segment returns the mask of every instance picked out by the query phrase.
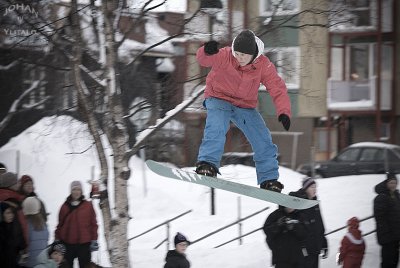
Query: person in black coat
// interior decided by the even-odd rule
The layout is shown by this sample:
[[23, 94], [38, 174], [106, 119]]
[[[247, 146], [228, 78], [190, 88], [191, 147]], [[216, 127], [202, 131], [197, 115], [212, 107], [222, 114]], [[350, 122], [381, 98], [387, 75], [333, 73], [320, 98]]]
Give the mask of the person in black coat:
[[0, 202], [0, 264], [1, 267], [13, 268], [20, 267], [18, 263], [24, 256], [24, 251], [23, 251], [26, 247], [26, 242], [24, 238], [23, 232], [19, 222], [16, 216], [16, 212], [13, 206], [4, 201]]
[[165, 262], [164, 268], [190, 268], [190, 262], [187, 260], [185, 252], [190, 243], [184, 235], [178, 232], [174, 238], [174, 242], [175, 248], [174, 250], [170, 250], [168, 251], [165, 259], [166, 263]]
[[386, 180], [380, 183], [375, 186], [375, 191], [378, 195], [374, 198], [374, 215], [376, 223], [376, 229], [378, 242], [381, 246], [381, 268], [397, 268], [399, 261], [400, 224], [400, 195], [397, 186], [398, 183], [395, 174], [387, 174]]
[[[277, 268], [305, 268], [304, 258], [307, 254], [305, 246], [305, 242], [307, 231], [302, 216], [298, 210], [281, 206], [279, 208], [270, 214], [264, 223], [263, 230], [266, 235], [266, 241], [268, 246], [272, 252], [272, 263]], [[292, 192], [288, 195], [296, 195], [296, 193]]]
[[[300, 212], [304, 218], [307, 229], [307, 237], [305, 242], [308, 255], [305, 259], [305, 267], [310, 268], [319, 268], [319, 256], [324, 259], [328, 257], [328, 245], [327, 240], [325, 236], [325, 229], [319, 205], [317, 205], [310, 208], [302, 210]], [[302, 188], [297, 191], [297, 195], [302, 198], [308, 199], [317, 200], [316, 180], [310, 178], [306, 178], [303, 182]]]

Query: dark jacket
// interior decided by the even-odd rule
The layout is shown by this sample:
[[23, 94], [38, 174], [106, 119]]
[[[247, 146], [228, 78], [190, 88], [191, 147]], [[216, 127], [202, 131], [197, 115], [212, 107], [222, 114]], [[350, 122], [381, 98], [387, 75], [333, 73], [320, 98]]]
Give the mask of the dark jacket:
[[28, 232], [28, 226], [27, 221], [24, 214], [23, 215], [22, 207], [21, 205], [25, 197], [17, 192], [13, 190], [6, 188], [0, 188], [0, 202], [4, 201], [11, 205], [15, 208], [16, 213], [16, 217], [18, 220], [20, 224], [23, 231], [24, 238], [27, 244], [28, 244], [29, 239]]
[[169, 250], [167, 253], [165, 260], [166, 262], [164, 266], [164, 268], [189, 268], [190, 266], [190, 262], [189, 262], [184, 254], [179, 253], [175, 250]]
[[[305, 224], [307, 228], [308, 232], [306, 240], [306, 245], [307, 251], [309, 255], [320, 255], [321, 249], [328, 248], [327, 240], [325, 236], [325, 229], [320, 210], [320, 206], [316, 204], [316, 206], [306, 209], [298, 211], [302, 214], [305, 221]], [[307, 195], [301, 188], [297, 193], [299, 197], [307, 199]], [[317, 196], [312, 199], [317, 200]]]
[[82, 196], [79, 205], [75, 206], [71, 205], [71, 197], [69, 196], [60, 209], [59, 216], [59, 221], [55, 233], [55, 238], [64, 242], [68, 244], [82, 244], [89, 243], [93, 240], [97, 240], [98, 236], [97, 230], [98, 228], [95, 212], [91, 202], [84, 200]]
[[397, 190], [391, 194], [386, 185], [386, 181], [383, 181], [375, 186], [375, 191], [378, 195], [374, 198], [374, 215], [376, 222], [377, 239], [380, 245], [400, 240], [400, 198], [399, 191]]
[[[0, 208], [1, 217], [0, 222], [0, 266], [10, 268], [19, 267], [18, 264], [19, 253], [26, 248], [26, 243], [21, 226], [17, 218], [14, 218], [13, 222], [7, 224], [3, 219], [3, 212]], [[15, 215], [15, 209], [14, 212]]]
[[[280, 206], [280, 207], [268, 216], [263, 227], [263, 230], [266, 235], [266, 241], [272, 252], [272, 264], [282, 264], [284, 263], [289, 264], [293, 267], [301, 267], [304, 259], [305, 249], [305, 240], [307, 233], [303, 218], [299, 212], [295, 211], [290, 214], [286, 212], [284, 208]], [[289, 221], [291, 219], [293, 223]]]

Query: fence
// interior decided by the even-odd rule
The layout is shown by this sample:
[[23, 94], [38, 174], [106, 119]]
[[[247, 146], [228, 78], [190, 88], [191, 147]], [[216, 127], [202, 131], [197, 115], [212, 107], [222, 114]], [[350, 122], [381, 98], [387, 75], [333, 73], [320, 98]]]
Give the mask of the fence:
[[171, 222], [193, 211], [191, 210], [189, 210], [175, 217], [165, 221], [164, 222], [153, 227], [133, 237], [128, 239], [128, 241], [134, 240], [135, 239], [156, 229], [164, 225], [166, 225], [166, 238], [157, 245], [154, 249], [156, 249], [165, 242], [166, 242], [167, 247], [167, 251], [169, 250], [170, 232], [170, 222]]

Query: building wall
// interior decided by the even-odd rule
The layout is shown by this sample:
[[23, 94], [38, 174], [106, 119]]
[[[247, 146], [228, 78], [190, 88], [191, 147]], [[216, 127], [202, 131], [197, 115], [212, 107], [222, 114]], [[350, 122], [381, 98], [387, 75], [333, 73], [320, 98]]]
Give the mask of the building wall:
[[[298, 117], [319, 117], [327, 115], [326, 100], [326, 92], [328, 73], [328, 29], [323, 27], [305, 27], [299, 29], [299, 41], [301, 53], [300, 76], [300, 87], [298, 99], [299, 104]], [[300, 17], [300, 25], [313, 23], [327, 25], [327, 14], [321, 14], [303, 13]], [[312, 0], [303, 0], [301, 3], [301, 10], [307, 10], [316, 7], [326, 10], [328, 9], [328, 1]]]

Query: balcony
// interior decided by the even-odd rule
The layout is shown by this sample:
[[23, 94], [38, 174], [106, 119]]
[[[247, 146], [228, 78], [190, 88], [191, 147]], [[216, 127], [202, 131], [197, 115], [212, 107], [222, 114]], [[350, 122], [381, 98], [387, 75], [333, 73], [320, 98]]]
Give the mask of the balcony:
[[[329, 110], [356, 111], [360, 110], [367, 111], [376, 110], [376, 104], [377, 88], [376, 86], [377, 80], [375, 76], [370, 79], [362, 81], [348, 81], [328, 79], [327, 86], [327, 105]], [[391, 80], [387, 80], [381, 79], [381, 110], [391, 110], [391, 104], [392, 92], [391, 89]]]

